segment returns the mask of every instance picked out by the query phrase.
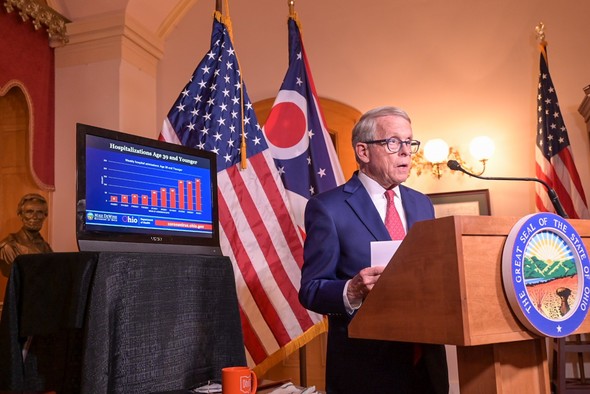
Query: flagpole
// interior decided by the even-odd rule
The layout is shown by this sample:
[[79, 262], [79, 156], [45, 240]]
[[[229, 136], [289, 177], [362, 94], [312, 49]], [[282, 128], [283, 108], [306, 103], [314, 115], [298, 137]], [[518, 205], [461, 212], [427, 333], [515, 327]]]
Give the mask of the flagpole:
[[[223, 0], [216, 0], [215, 12], [219, 15], [219, 20], [226, 25], [229, 35], [233, 40], [232, 34], [232, 30], [230, 17], [229, 12], [229, 5], [228, 0], [225, 0], [226, 6], [226, 15], [223, 15], [222, 8], [222, 4]], [[246, 142], [244, 128], [244, 111], [242, 106], [241, 114], [242, 116], [241, 130], [240, 151], [240, 159], [241, 169], [244, 170], [247, 168], [247, 161]], [[243, 103], [243, 89], [240, 89], [241, 93], [240, 102]], [[239, 83], [241, 87], [243, 84], [242, 79], [241, 73], [239, 77]], [[237, 54], [236, 59], [237, 61]], [[239, 60], [238, 63], [239, 66]]]
[[[307, 387], [307, 370], [306, 366], [307, 364], [307, 360], [306, 345], [304, 345], [299, 348], [299, 366], [300, 374], [299, 372], [300, 382], [300, 386]], [[295, 13], [295, 0], [287, 0], [288, 7], [289, 13], [289, 18], [295, 18], [296, 14]]]
[[[304, 346], [299, 347], [299, 354], [300, 386], [307, 387], [307, 360], [306, 345], [302, 345]], [[287, 0], [289, 12], [289, 18], [296, 19], [295, 6], [295, 0]]]

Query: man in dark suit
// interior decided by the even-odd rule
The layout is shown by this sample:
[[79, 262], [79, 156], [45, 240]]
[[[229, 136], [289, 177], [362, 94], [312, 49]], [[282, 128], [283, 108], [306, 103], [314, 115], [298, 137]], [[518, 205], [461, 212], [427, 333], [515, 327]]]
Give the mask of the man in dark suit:
[[371, 266], [370, 249], [371, 242], [401, 238], [415, 222], [434, 218], [433, 205], [427, 196], [400, 184], [409, 177], [412, 154], [418, 151], [420, 143], [414, 139], [410, 119], [404, 111], [395, 107], [380, 107], [365, 113], [353, 129], [352, 142], [359, 168], [348, 182], [337, 188], [309, 199], [305, 214], [306, 237], [299, 299], [303, 306], [318, 313], [328, 315], [329, 322], [326, 376], [326, 389], [328, 394], [343, 393], [438, 393], [448, 393], [449, 387], [445, 351], [442, 345], [417, 345], [409, 343], [348, 338], [348, 325], [357, 310], [384, 270], [383, 266]]

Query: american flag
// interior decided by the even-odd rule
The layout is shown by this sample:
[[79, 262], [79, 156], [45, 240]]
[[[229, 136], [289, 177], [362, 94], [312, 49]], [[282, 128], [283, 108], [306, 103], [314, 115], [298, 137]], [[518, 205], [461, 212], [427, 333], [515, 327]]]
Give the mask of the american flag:
[[343, 183], [344, 179], [341, 167], [323, 117], [301, 37], [297, 15], [293, 14], [288, 20], [289, 36], [289, 67], [264, 128], [264, 132], [274, 159], [288, 194], [297, 224], [304, 229], [304, 209], [308, 199], [314, 194], [329, 190]]
[[[303, 250], [302, 240], [289, 209], [286, 193], [255, 115], [240, 74], [239, 65], [227, 26], [230, 22], [217, 11], [214, 18], [210, 50], [201, 61], [169, 112], [160, 135], [161, 139], [217, 153], [219, 214], [221, 246], [224, 255], [230, 257], [233, 263], [245, 345], [250, 364], [256, 365], [256, 373], [262, 374], [284, 356], [284, 352], [304, 333], [322, 318], [302, 308], [298, 300]], [[246, 168], [242, 169], [240, 144], [243, 129], [247, 155]]]
[[[569, 218], [590, 218], [585, 195], [574, 161], [566, 127], [560, 109], [557, 95], [550, 76], [548, 67], [546, 47], [542, 43], [540, 59], [540, 71], [538, 89], [538, 132], [536, 138], [536, 176], [544, 181], [555, 190]], [[539, 211], [549, 212], [554, 211], [546, 190], [540, 184], [536, 189], [536, 206]]]

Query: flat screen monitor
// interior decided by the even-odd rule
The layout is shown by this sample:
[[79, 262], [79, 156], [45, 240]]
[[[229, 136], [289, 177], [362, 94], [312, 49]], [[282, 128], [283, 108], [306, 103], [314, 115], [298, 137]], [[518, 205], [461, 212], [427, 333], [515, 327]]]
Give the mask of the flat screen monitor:
[[215, 153], [83, 124], [77, 124], [77, 239], [79, 250], [86, 251], [144, 252], [220, 255], [217, 197], [216, 159]]

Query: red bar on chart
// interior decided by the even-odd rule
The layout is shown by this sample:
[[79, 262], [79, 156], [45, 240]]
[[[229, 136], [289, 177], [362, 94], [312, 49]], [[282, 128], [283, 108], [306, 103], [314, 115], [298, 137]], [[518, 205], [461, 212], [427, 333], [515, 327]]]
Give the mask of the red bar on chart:
[[136, 204], [135, 205], [139, 204], [139, 195], [137, 194], [132, 194], [131, 196], [131, 200], [132, 204]]
[[164, 188], [160, 188], [160, 205], [162, 208], [166, 208], [167, 206], [167, 200], [166, 189]]
[[129, 198], [128, 195], [121, 195], [121, 202], [123, 203], [127, 203], [129, 202]]
[[189, 210], [193, 210], [193, 190], [192, 185], [193, 187], [193, 182], [189, 181], [187, 181], [187, 199], [188, 205], [187, 209]]
[[118, 202], [118, 197], [113, 195], [111, 195], [110, 198], [110, 202]]
[[178, 205], [179, 209], [184, 209], [185, 207], [185, 198], [184, 181], [180, 180], [178, 182]]
[[158, 198], [158, 196], [157, 191], [153, 190], [151, 192], [151, 206], [157, 206]]
[[171, 187], [169, 194], [170, 192], [170, 208], [176, 208], [176, 190], [172, 188]]
[[200, 179], [196, 179], [195, 181], [195, 185], [196, 205], [196, 209], [197, 211], [201, 211], [202, 209], [202, 198], [201, 187], [201, 183]]
[[146, 195], [142, 195], [141, 198], [141, 204], [144, 205], [148, 205], [148, 196]]

